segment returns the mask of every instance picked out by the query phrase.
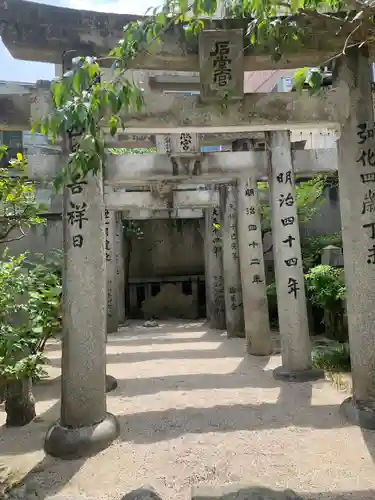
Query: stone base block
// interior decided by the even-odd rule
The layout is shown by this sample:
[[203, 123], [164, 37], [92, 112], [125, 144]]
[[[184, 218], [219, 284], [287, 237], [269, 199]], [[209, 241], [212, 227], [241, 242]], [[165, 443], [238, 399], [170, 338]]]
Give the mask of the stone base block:
[[343, 401], [340, 407], [340, 412], [346, 419], [350, 424], [356, 425], [364, 429], [369, 430], [375, 430], [375, 410], [357, 402], [356, 403], [352, 396]]
[[112, 391], [116, 389], [118, 385], [117, 379], [114, 377], [110, 375], [106, 374], [106, 391], [107, 393]]
[[308, 369], [304, 370], [294, 371], [288, 371], [285, 367], [280, 366], [273, 371], [273, 376], [275, 380], [281, 380], [291, 382], [302, 382], [315, 381], [324, 378], [324, 370], [313, 368]]
[[261, 357], [270, 356], [274, 354], [275, 354], [275, 349], [273, 347], [271, 342], [260, 342], [256, 343], [249, 340], [247, 340], [245, 345], [246, 353], [253, 356]]
[[220, 320], [220, 318], [213, 318], [208, 321], [208, 328], [212, 330], [216, 330], [225, 331], [226, 329], [226, 327], [225, 320]]
[[194, 500], [303, 500], [302, 497], [292, 490], [273, 490], [273, 489], [261, 486], [238, 484], [235, 483], [223, 486], [193, 486], [191, 492], [191, 499]]
[[121, 499], [122, 500], [162, 500], [162, 498], [156, 491], [152, 486], [143, 486], [139, 488], [131, 491], [125, 494]]
[[239, 338], [245, 338], [245, 334], [241, 332], [228, 332], [227, 330], [227, 337], [228, 339]]
[[45, 438], [44, 447], [45, 452], [51, 456], [67, 460], [72, 459], [85, 458], [93, 455], [108, 447], [118, 436], [120, 431], [119, 423], [114, 415], [107, 413], [105, 419], [97, 424], [80, 428], [69, 428], [61, 426], [60, 422], [55, 423], [48, 431]]

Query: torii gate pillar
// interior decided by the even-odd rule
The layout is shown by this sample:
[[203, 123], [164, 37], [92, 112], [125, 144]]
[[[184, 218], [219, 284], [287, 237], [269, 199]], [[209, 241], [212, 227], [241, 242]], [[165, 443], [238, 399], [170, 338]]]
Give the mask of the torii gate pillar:
[[343, 125], [339, 146], [339, 176], [345, 275], [347, 290], [347, 311], [353, 387], [353, 396], [342, 403], [342, 411], [350, 422], [371, 430], [375, 429], [375, 338], [374, 334], [375, 318], [375, 152], [374, 121], [371, 88], [372, 75], [367, 51], [356, 48], [339, 61], [338, 75], [341, 83], [348, 86], [350, 94], [350, 115]]

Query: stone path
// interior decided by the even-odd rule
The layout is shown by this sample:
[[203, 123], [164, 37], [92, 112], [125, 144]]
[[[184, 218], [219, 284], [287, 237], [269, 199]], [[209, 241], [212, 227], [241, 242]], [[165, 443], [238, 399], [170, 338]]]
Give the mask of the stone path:
[[[122, 436], [112, 447], [87, 460], [64, 462], [44, 457], [41, 447], [46, 429], [58, 416], [59, 380], [59, 346], [57, 342], [49, 345], [48, 354], [51, 360], [51, 380], [36, 387], [37, 409], [40, 419], [23, 429], [0, 429], [0, 462], [19, 468], [21, 473], [34, 467], [30, 478], [37, 481], [39, 498], [57, 495], [62, 499], [84, 498], [118, 500], [126, 491], [149, 483], [167, 499], [187, 500], [192, 485], [221, 485], [238, 482], [283, 490], [290, 487], [306, 498], [326, 500], [373, 500], [375, 496], [375, 434], [347, 425], [338, 414], [338, 407], [344, 396], [327, 382], [307, 383], [295, 385], [273, 381], [272, 369], [280, 364], [280, 356], [265, 359], [243, 356], [243, 339], [227, 340], [223, 333], [208, 330], [202, 323], [183, 323], [173, 322], [158, 328], [145, 328], [135, 324], [110, 337], [108, 347], [108, 372], [119, 380], [119, 388], [108, 396], [108, 410], [119, 416]], [[0, 406], [0, 425], [5, 420], [2, 406]]]

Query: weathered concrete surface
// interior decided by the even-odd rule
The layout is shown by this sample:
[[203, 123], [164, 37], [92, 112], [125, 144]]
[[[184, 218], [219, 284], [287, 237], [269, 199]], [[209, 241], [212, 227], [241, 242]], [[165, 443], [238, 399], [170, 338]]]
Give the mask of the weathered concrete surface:
[[64, 194], [64, 211], [63, 215], [64, 233], [64, 268], [64, 313], [63, 358], [64, 380], [62, 392], [62, 425], [76, 428], [98, 422], [105, 417], [106, 406], [104, 385], [105, 381], [105, 262], [104, 246], [103, 195], [101, 177], [88, 176], [86, 182], [81, 186], [66, 188]]
[[[122, 36], [122, 29], [129, 21], [142, 18], [142, 16], [111, 14], [69, 9], [20, 0], [0, 0], [0, 14], [2, 21], [2, 39], [14, 58], [61, 64], [61, 54], [69, 47], [86, 54], [94, 49], [98, 56], [106, 56], [109, 51]], [[327, 30], [333, 31], [342, 25], [333, 21], [328, 22], [323, 18], [310, 18], [300, 17], [299, 22], [306, 26], [303, 42], [304, 50], [286, 52], [280, 62], [276, 65], [268, 54], [249, 47], [248, 40], [244, 39], [245, 53], [245, 70], [252, 71], [263, 69], [286, 68], [297, 68], [305, 66], [317, 66], [341, 50], [345, 40], [345, 32], [335, 37], [327, 38]], [[188, 71], [198, 71], [198, 44], [195, 37], [185, 38], [182, 25], [173, 25], [162, 38], [163, 43], [159, 49], [156, 57], [152, 54], [136, 58], [132, 63], [132, 67], [137, 68]], [[243, 28], [245, 34], [250, 19], [227, 19], [226, 28]], [[219, 22], [211, 21], [211, 28], [223, 26]], [[351, 39], [355, 40], [355, 33]]]
[[74, 49], [84, 55], [95, 49], [98, 55], [105, 56], [114, 46], [121, 37], [124, 25], [131, 21], [137, 19], [141, 16], [111, 14], [65, 8], [19, 0], [6, 1], [2, 0], [0, 4], [1, 18], [3, 22], [1, 35], [4, 42], [13, 57], [20, 59], [61, 64], [62, 55], [67, 48]]
[[63, 293], [63, 311], [62, 374], [61, 413], [59, 420], [51, 426], [46, 435], [44, 446], [46, 453], [62, 458], [76, 458], [89, 455], [108, 446], [119, 433], [115, 418], [106, 414], [106, 395], [105, 378], [106, 374], [105, 345], [106, 326], [105, 315], [105, 258], [103, 206], [103, 181], [101, 176], [88, 175], [85, 182], [67, 185], [64, 190], [63, 235], [63, 272], [64, 276]]
[[[120, 439], [102, 453], [85, 461], [63, 462], [45, 458], [41, 446], [45, 430], [58, 414], [60, 392], [59, 369], [59, 342], [50, 342], [46, 352], [52, 364], [47, 367], [52, 378], [34, 387], [39, 420], [21, 429], [0, 429], [0, 461], [10, 467], [24, 471], [36, 467], [30, 477], [41, 488], [40, 499], [55, 495], [57, 500], [87, 500], [120, 499], [124, 494], [145, 484], [151, 484], [164, 500], [187, 500], [191, 498], [191, 486], [217, 486], [239, 482], [250, 488], [260, 487], [281, 491], [292, 489], [305, 500], [373, 500], [375, 496], [374, 464], [372, 458], [375, 454], [375, 435], [345, 424], [338, 412], [338, 405], [348, 395], [339, 392], [328, 381], [292, 385], [274, 381], [271, 370], [280, 363], [280, 356], [268, 358], [244, 357], [243, 339], [228, 339], [198, 322], [171, 322], [155, 328], [143, 328], [141, 322], [133, 322], [110, 339], [107, 348], [108, 370], [120, 380], [118, 390], [107, 395], [108, 410], [119, 416], [121, 431]], [[0, 426], [4, 421], [4, 411], [0, 405]]]
[[371, 86], [372, 72], [369, 60], [364, 53], [357, 51], [342, 60], [339, 75], [351, 88], [350, 100], [352, 112], [351, 116], [344, 125], [343, 134], [339, 142], [339, 153], [340, 205], [341, 211], [345, 276], [347, 285], [346, 300], [354, 394], [353, 398], [342, 409], [351, 423], [356, 423], [368, 429], [375, 429], [375, 339], [373, 333], [375, 318], [375, 311], [373, 305], [375, 298], [374, 282], [375, 278], [375, 195], [373, 189], [375, 178], [373, 157], [375, 145], [374, 132], [374, 116], [372, 106]]
[[45, 443], [45, 451], [52, 456], [63, 459], [72, 460], [88, 457], [101, 451], [112, 443], [119, 435], [119, 425], [115, 416], [111, 414], [107, 414], [104, 419], [99, 422], [89, 426], [75, 429], [58, 425], [53, 426], [47, 433]]
[[181, 133], [169, 135], [155, 135], [156, 151], [164, 155], [172, 156], [180, 158], [186, 156], [191, 156], [195, 157], [195, 155], [200, 153], [199, 134], [192, 133], [186, 132]]
[[[142, 208], [160, 210], [168, 208], [169, 203], [167, 198], [158, 197], [150, 192], [132, 192], [108, 190], [104, 197], [106, 208], [113, 210], [123, 210], [137, 208]], [[210, 206], [218, 202], [218, 194], [209, 190], [203, 191], [172, 191], [171, 196], [171, 207], [180, 208], [197, 208]]]
[[204, 239], [204, 248], [206, 303], [206, 314], [211, 328], [221, 329], [224, 330], [226, 326], [225, 315], [224, 280], [223, 273], [223, 261], [221, 235], [222, 233], [221, 229], [222, 219], [219, 203], [217, 206], [206, 209], [205, 214]]
[[312, 96], [305, 92], [301, 94], [293, 93], [259, 93], [245, 95], [243, 100], [239, 102], [229, 102], [222, 106], [218, 103], [208, 104], [203, 104], [198, 96], [188, 96], [172, 94], [168, 94], [161, 98], [156, 99], [152, 93], [145, 93], [145, 106], [142, 111], [132, 114], [122, 114], [123, 123], [129, 133], [137, 133], [145, 131], [162, 134], [182, 132], [188, 128], [193, 132], [205, 132], [212, 126], [211, 132], [224, 132], [233, 127], [238, 127], [238, 131], [287, 130], [292, 126], [297, 127], [310, 126], [319, 122], [319, 126], [323, 128], [333, 126], [339, 123], [349, 115], [349, 108], [347, 104], [348, 90], [345, 86], [332, 90], [327, 90], [318, 96]]
[[274, 251], [278, 314], [281, 340], [282, 366], [275, 372], [275, 376], [295, 380], [304, 377], [316, 378], [324, 374], [312, 370], [311, 355], [311, 344], [309, 334], [304, 279], [296, 198], [294, 170], [290, 149], [290, 132], [284, 132], [270, 132], [266, 134], [266, 141], [269, 157], [269, 183], [271, 198], [271, 208], [272, 238]]
[[272, 354], [272, 346], [267, 295], [266, 290], [266, 283], [261, 225], [259, 197], [255, 178], [239, 179], [237, 186], [238, 194], [238, 219], [237, 223], [238, 245], [240, 264], [243, 306], [245, 329], [245, 345], [247, 354], [266, 356]]
[[125, 324], [126, 317], [125, 304], [125, 249], [124, 234], [122, 218], [122, 213], [116, 213], [116, 264], [117, 286], [118, 315], [118, 321], [119, 325]]
[[[206, 29], [200, 32], [198, 38], [198, 44], [200, 79], [200, 96], [203, 102], [212, 101], [220, 101], [225, 95], [229, 100], [236, 99], [242, 99], [244, 94], [244, 67], [243, 40], [244, 34], [242, 29], [238, 30], [217, 29], [211, 30]], [[216, 66], [219, 58], [222, 61], [223, 56], [226, 61], [225, 68], [229, 73], [228, 78], [224, 72], [218, 71]], [[221, 43], [226, 44], [223, 55], [219, 54]], [[214, 77], [215, 73], [221, 73], [221, 78]], [[214, 57], [212, 54], [218, 51]]]
[[106, 309], [107, 317], [107, 333], [112, 333], [116, 332], [119, 324], [118, 317], [118, 289], [117, 276], [116, 253], [116, 213], [107, 207], [104, 200], [105, 209], [104, 210], [105, 238], [105, 250], [106, 272], [106, 283], [107, 305]]
[[169, 218], [174, 219], [197, 219], [205, 217], [202, 209], [183, 208], [185, 209], [167, 210], [162, 210], [154, 211], [146, 209], [136, 209], [123, 211], [124, 218], [134, 220], [145, 220], [149, 219], [156, 220], [164, 220]]
[[[201, 102], [199, 96], [188, 96], [172, 94], [161, 95], [153, 93], [145, 93], [145, 108], [138, 113], [121, 115], [128, 134], [170, 134], [183, 132], [190, 128], [190, 132], [207, 133], [222, 133], [230, 131], [230, 127], [237, 127], [235, 131], [242, 132], [247, 131], [258, 132], [264, 130], [284, 130], [292, 128], [302, 128], [319, 123], [320, 128], [328, 128], [336, 126], [348, 117], [349, 111], [347, 103], [349, 90], [345, 87], [325, 91], [322, 96], [311, 96], [307, 93], [297, 94], [293, 92], [289, 93], [247, 94], [241, 102], [229, 102], [225, 108], [219, 104], [205, 104]], [[14, 116], [15, 110], [23, 106], [24, 110], [17, 125], [18, 130], [30, 130], [30, 122], [27, 116], [27, 95], [11, 95], [0, 95], [0, 110], [5, 113], [9, 110], [9, 117], [5, 114], [0, 113], [0, 128], [4, 128], [9, 121], [15, 127], [15, 118], [9, 119]], [[33, 119], [42, 118], [48, 109], [48, 90], [44, 90], [45, 103], [40, 107], [39, 116], [34, 110]], [[30, 94], [30, 108], [36, 98], [42, 99], [41, 90], [38, 89]]]
[[[258, 151], [220, 152], [202, 153], [200, 159], [200, 166], [197, 175], [173, 175], [173, 166], [167, 155], [154, 154], [130, 155], [108, 155], [105, 174], [105, 181], [109, 184], [118, 185], [135, 182], [159, 181], [167, 178], [175, 181], [188, 180], [192, 183], [196, 182], [207, 183], [213, 182], [213, 178], [228, 180], [241, 174], [250, 171], [259, 178], [267, 176], [267, 160], [265, 152]], [[333, 149], [301, 150], [293, 151], [295, 170], [299, 175], [309, 175], [313, 172], [329, 172], [337, 170], [337, 150]], [[46, 154], [39, 148], [29, 151], [28, 159], [29, 165], [28, 173], [30, 178], [37, 180], [54, 179], [61, 166], [61, 160], [58, 152], [50, 152]]]
[[244, 312], [242, 291], [240, 269], [237, 226], [238, 214], [237, 191], [235, 185], [220, 186], [220, 192], [222, 215], [221, 240], [223, 265], [224, 287], [225, 307], [226, 329], [228, 337], [244, 337]]

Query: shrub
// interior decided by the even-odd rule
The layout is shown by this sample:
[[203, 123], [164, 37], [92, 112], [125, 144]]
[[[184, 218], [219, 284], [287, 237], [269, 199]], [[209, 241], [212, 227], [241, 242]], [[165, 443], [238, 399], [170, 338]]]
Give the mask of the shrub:
[[42, 377], [46, 374], [43, 368], [46, 360], [43, 354], [46, 341], [60, 329], [61, 325], [61, 280], [60, 276], [52, 271], [54, 264], [48, 261], [38, 260], [38, 256], [29, 262], [26, 258], [26, 254], [15, 257], [9, 257], [5, 251], [0, 262], [0, 380], [4, 392], [2, 399], [6, 398], [7, 425], [25, 425], [35, 417], [35, 404], [31, 388], [31, 381]]
[[318, 306], [326, 313], [325, 318], [326, 333], [339, 341], [347, 338], [347, 334], [344, 327], [344, 306], [343, 301], [345, 300], [346, 288], [343, 277], [343, 269], [337, 268], [327, 265], [318, 265], [310, 270], [305, 276], [307, 293], [312, 304]]
[[301, 236], [301, 247], [303, 263], [303, 267], [306, 273], [312, 268], [320, 264], [321, 260], [321, 253], [324, 248], [330, 245], [342, 247], [342, 237], [341, 233], [334, 233], [334, 234], [314, 236]]
[[315, 347], [312, 352], [312, 363], [314, 367], [333, 373], [342, 372], [350, 372], [351, 368], [349, 344], [345, 343], [343, 343], [330, 346], [323, 346]]

